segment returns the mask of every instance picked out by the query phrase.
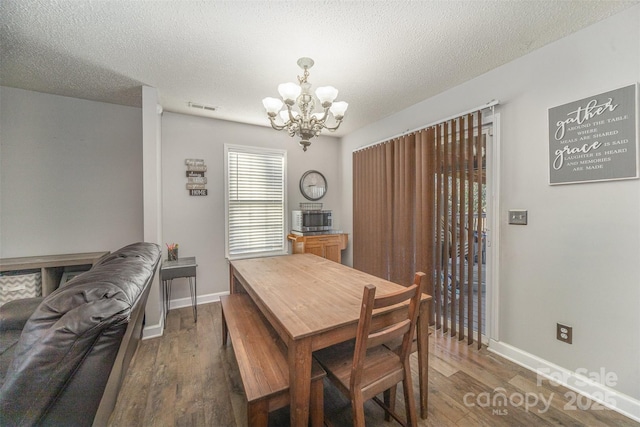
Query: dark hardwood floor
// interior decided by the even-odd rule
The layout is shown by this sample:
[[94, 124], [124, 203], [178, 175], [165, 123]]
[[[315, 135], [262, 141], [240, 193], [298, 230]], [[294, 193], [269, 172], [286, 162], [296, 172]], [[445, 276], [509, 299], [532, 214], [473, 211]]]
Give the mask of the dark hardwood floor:
[[[109, 426], [246, 426], [246, 405], [232, 347], [222, 347], [220, 332], [220, 303], [198, 306], [198, 322], [194, 323], [191, 307], [169, 311], [164, 336], [142, 341], [125, 379]], [[545, 381], [538, 386], [535, 374], [483, 349], [479, 351], [435, 331], [430, 339], [429, 408], [428, 420], [419, 420], [420, 426], [529, 426], [560, 425], [583, 426], [640, 426], [640, 424], [583, 398], [573, 399], [570, 390]], [[325, 417], [329, 426], [351, 426], [351, 411], [349, 403], [329, 382], [325, 380]], [[398, 426], [395, 422], [385, 423], [382, 409], [372, 402], [366, 402], [367, 426]], [[287, 408], [270, 414], [269, 426], [285, 426], [290, 423]], [[414, 390], [417, 399], [417, 361], [414, 354], [412, 361], [414, 372]], [[401, 387], [398, 392], [398, 410], [403, 411]], [[499, 398], [506, 395], [506, 404]]]

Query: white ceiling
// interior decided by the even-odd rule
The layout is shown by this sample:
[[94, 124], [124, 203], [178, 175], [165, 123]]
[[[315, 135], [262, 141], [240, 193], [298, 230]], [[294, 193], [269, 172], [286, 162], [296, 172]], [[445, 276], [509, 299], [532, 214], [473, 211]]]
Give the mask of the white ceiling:
[[[340, 90], [338, 98], [350, 104], [344, 123], [336, 135], [344, 134], [424, 100], [626, 8], [639, 1], [506, 1], [157, 1], [106, 1], [0, 0], [0, 85], [131, 106], [141, 106], [141, 84], [157, 88], [164, 111], [194, 114], [247, 123], [269, 125], [260, 100], [266, 96], [277, 96], [277, 84], [295, 80], [300, 71], [295, 61], [305, 55], [316, 60], [309, 79], [313, 86], [332, 85]], [[187, 108], [188, 101], [219, 108], [211, 113]]]

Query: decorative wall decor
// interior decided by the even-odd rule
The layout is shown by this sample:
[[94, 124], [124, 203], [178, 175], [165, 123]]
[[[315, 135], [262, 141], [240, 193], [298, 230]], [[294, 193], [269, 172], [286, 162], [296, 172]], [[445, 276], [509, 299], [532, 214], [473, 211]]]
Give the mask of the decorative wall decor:
[[208, 194], [206, 187], [207, 181], [205, 175], [207, 168], [203, 159], [185, 159], [185, 163], [187, 168], [186, 175], [188, 181], [186, 187], [190, 196], [207, 196]]
[[638, 169], [637, 98], [638, 84], [628, 86], [549, 109], [549, 167], [550, 185], [639, 178]]

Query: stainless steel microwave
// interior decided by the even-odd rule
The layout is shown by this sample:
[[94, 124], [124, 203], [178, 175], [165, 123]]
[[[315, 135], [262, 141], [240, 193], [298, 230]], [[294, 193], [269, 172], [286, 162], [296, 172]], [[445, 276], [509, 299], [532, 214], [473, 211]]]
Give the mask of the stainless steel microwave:
[[324, 231], [328, 231], [332, 229], [332, 210], [294, 210], [292, 213], [292, 217], [291, 230], [301, 232]]

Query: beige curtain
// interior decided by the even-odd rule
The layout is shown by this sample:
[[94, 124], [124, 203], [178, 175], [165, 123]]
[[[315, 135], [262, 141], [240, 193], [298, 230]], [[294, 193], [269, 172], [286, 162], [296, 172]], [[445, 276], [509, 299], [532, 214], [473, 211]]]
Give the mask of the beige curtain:
[[427, 291], [434, 296], [433, 318], [436, 328], [464, 340], [466, 328], [469, 344], [473, 341], [472, 333], [476, 325], [480, 339], [482, 308], [480, 292], [473, 293], [473, 279], [482, 276], [482, 263], [474, 252], [476, 247], [481, 249], [483, 236], [482, 186], [485, 181], [484, 157], [485, 147], [481, 132], [482, 115], [479, 111], [429, 127], [353, 153], [354, 193], [354, 268], [403, 285], [410, 284], [416, 271], [427, 273]]

